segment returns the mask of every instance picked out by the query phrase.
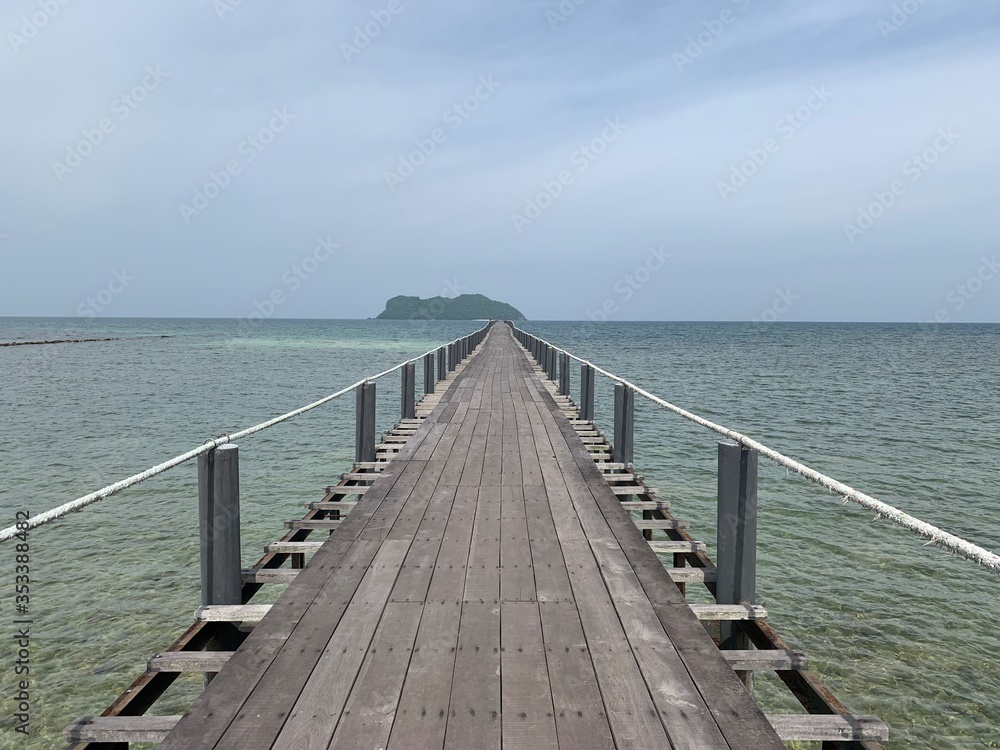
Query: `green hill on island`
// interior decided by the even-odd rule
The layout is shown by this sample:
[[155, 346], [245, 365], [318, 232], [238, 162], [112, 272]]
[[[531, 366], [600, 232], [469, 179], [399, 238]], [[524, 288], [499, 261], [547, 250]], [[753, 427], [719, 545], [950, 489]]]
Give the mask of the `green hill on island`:
[[482, 294], [463, 294], [453, 298], [439, 296], [427, 299], [411, 296], [396, 296], [387, 301], [384, 311], [378, 315], [376, 319], [403, 320], [417, 319], [426, 320], [473, 320], [490, 319], [520, 321], [525, 320], [523, 314], [509, 304], [492, 300]]

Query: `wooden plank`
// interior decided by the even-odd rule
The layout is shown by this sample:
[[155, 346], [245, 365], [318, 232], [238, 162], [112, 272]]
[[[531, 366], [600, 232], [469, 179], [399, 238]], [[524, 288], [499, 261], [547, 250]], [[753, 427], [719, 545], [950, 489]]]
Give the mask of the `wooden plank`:
[[676, 583], [700, 583], [715, 582], [717, 579], [717, 570], [697, 567], [683, 567], [673, 568], [667, 567], [666, 569], [672, 580]]
[[667, 748], [671, 746], [635, 657], [599, 572], [590, 547], [586, 541], [571, 539], [562, 542], [577, 607], [597, 678], [600, 685], [611, 730], [618, 747], [653, 748]]
[[540, 602], [539, 606], [554, 710], [560, 747], [576, 750], [614, 750], [615, 746], [608, 717], [605, 710], [589, 649], [575, 604], [571, 602]]
[[759, 605], [729, 605], [707, 604], [689, 604], [691, 610], [699, 620], [709, 621], [767, 620], [767, 615], [765, 608]]
[[481, 487], [478, 491], [477, 504], [465, 585], [464, 597], [466, 601], [496, 602], [500, 598], [500, 539], [501, 517], [501, 489], [497, 487]]
[[414, 750], [418, 748], [439, 748], [443, 746], [448, 717], [448, 708], [452, 695], [452, 681], [455, 670], [455, 660], [462, 606], [459, 602], [428, 601], [424, 606], [424, 612], [394, 718], [388, 742], [384, 747], [388, 750]]
[[390, 601], [401, 602], [421, 602], [425, 601], [446, 528], [455, 502], [456, 487], [438, 486], [435, 490], [418, 528], [391, 595]]
[[230, 651], [175, 651], [159, 653], [150, 658], [147, 667], [149, 671], [186, 673], [191, 672], [219, 672], [232, 656], [234, 652]]
[[646, 543], [651, 551], [660, 554], [678, 554], [704, 552], [706, 548], [704, 542], [672, 541], [654, 540]]
[[302, 520], [293, 520], [284, 522], [284, 527], [295, 530], [333, 530], [339, 527], [342, 522], [340, 519], [304, 519]]
[[296, 569], [270, 568], [272, 569], [258, 569], [244, 570], [242, 573], [242, 579], [244, 583], [291, 584], [301, 571]]
[[267, 544], [264, 549], [266, 553], [285, 553], [298, 554], [306, 552], [319, 550], [323, 546], [324, 542], [275, 542]]
[[649, 529], [656, 530], [679, 529], [689, 528], [690, 522], [686, 520], [666, 519], [638, 520], [636, 518], [633, 522], [636, 528], [640, 530]]
[[536, 597], [535, 580], [528, 534], [523, 487], [501, 487], [500, 560], [500, 597], [502, 601], [534, 601]]
[[[501, 750], [501, 617], [500, 604], [496, 602], [467, 601], [462, 604], [457, 653], [454, 663], [453, 682], [450, 687], [450, 703], [448, 709], [447, 733], [444, 745], [448, 750]], [[429, 744], [404, 743], [397, 746], [402, 750], [441, 746]]]
[[885, 741], [889, 739], [889, 731], [887, 725], [875, 716], [845, 715], [794, 714], [792, 715], [768, 715], [767, 718], [783, 741], [814, 741], [833, 742], [856, 741]]
[[312, 510], [334, 510], [338, 511], [345, 516], [355, 507], [357, 503], [352, 501], [318, 501], [316, 502], [310, 502], [306, 503], [306, 507]]
[[404, 679], [413, 650], [414, 643], [424, 606], [422, 602], [390, 602], [386, 606], [384, 614], [353, 688], [341, 721], [329, 746], [330, 750], [355, 750], [359, 748], [383, 748], [388, 741]]
[[382, 544], [370, 568], [333, 634], [326, 643], [322, 653], [272, 746], [276, 750], [297, 750], [326, 747], [332, 737], [386, 605], [400, 567], [409, 547], [409, 541], [386, 539]]
[[273, 605], [205, 605], [198, 608], [195, 612], [195, 619], [208, 622], [244, 622], [253, 623], [260, 622], [271, 609]]
[[739, 671], [765, 671], [804, 670], [809, 668], [809, 663], [807, 658], [802, 652], [786, 649], [776, 649], [774, 650], [739, 650], [721, 651], [722, 655], [732, 668]]
[[460, 602], [464, 599], [471, 543], [476, 512], [476, 501], [479, 491], [474, 487], [460, 487], [456, 489], [455, 499], [434, 568], [427, 594], [427, 601], [443, 601]]
[[179, 721], [181, 716], [130, 716], [96, 717], [92, 716], [79, 719], [68, 727], [64, 732], [66, 739], [73, 742], [110, 743], [161, 743]]
[[620, 502], [624, 510], [634, 511], [669, 510], [671, 506], [670, 501], [636, 501], [632, 502]]
[[539, 602], [572, 601], [573, 595], [568, 573], [556, 531], [548, 498], [544, 487], [523, 487], [527, 520], [529, 544], [537, 598]]
[[502, 732], [504, 750], [558, 750], [558, 745], [545, 650], [543, 646], [540, 617], [537, 602], [501, 601], [501, 616]]

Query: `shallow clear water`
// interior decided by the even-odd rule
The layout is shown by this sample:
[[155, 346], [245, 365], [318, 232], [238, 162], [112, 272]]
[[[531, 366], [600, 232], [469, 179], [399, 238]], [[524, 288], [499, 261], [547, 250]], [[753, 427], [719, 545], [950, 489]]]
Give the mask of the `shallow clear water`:
[[[1000, 480], [996, 436], [1000, 430], [1000, 326], [815, 325], [526, 323], [524, 327], [689, 409], [745, 432], [819, 469], [990, 549], [1000, 548]], [[0, 319], [0, 341], [117, 336], [149, 336], [114, 342], [0, 348], [0, 515], [7, 526], [18, 508], [38, 513], [201, 443], [285, 412], [479, 327], [475, 322], [265, 321], [248, 330], [234, 321]], [[1000, 648], [997, 576], [930, 546], [776, 467], [761, 463], [758, 591], [775, 627], [794, 647], [803, 649], [832, 690], [856, 712], [878, 714], [893, 726], [888, 748], [1000, 748]], [[0, 747], [59, 747], [61, 729], [77, 716], [102, 711], [140, 672], [149, 655], [167, 646], [190, 624], [199, 597], [196, 482], [193, 462], [32, 534], [32, 738], [27, 741], [12, 732], [13, 648], [5, 648]], [[353, 399], [345, 398], [240, 443], [244, 561], [248, 563], [339, 474], [353, 459]], [[635, 455], [638, 467], [710, 546], [714, 536], [716, 436], [646, 403], [637, 402]], [[387, 429], [398, 413], [398, 375], [379, 381], [379, 429]], [[173, 687], [154, 712], [179, 713], [199, 687], [194, 676]], [[4, 543], [0, 555], [5, 570], [0, 613], [13, 622], [13, 547]], [[760, 678], [758, 696], [775, 711], [795, 708], [775, 678]], [[609, 430], [613, 387], [598, 379], [597, 419]]]

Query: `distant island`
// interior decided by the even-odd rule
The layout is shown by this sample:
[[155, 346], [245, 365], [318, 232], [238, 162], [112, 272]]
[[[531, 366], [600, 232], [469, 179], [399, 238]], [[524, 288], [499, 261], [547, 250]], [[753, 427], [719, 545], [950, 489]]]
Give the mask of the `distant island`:
[[400, 320], [418, 319], [423, 320], [477, 320], [490, 319], [520, 321], [527, 320], [522, 313], [509, 304], [493, 300], [481, 294], [463, 294], [453, 298], [439, 296], [427, 299], [422, 299], [415, 296], [396, 296], [387, 301], [385, 309], [376, 319]]

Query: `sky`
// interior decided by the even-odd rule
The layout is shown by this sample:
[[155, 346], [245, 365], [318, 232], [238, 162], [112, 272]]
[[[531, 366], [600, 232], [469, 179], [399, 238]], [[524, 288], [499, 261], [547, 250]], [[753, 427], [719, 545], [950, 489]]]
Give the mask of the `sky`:
[[173, 0], [167, 3], [7, 0], [0, 11], [0, 316], [365, 318], [376, 316], [390, 296], [480, 293], [511, 303], [532, 320], [1000, 321], [1000, 7], [995, 0], [712, 0], [672, 2], [589, 0], [405, 0], [262, 2], [258, 0]]

